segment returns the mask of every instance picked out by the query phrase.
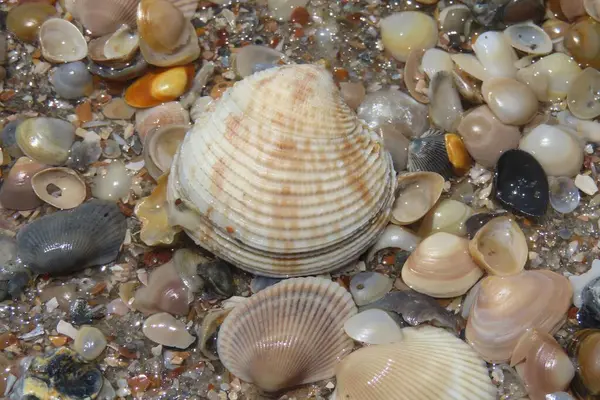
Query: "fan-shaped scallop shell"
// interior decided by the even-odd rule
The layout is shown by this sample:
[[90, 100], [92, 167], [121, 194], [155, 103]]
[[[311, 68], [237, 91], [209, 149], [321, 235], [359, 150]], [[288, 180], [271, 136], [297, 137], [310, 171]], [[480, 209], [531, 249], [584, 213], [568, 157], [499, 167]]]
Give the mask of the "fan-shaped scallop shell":
[[219, 356], [224, 365], [231, 373], [245, 381], [252, 382], [266, 391], [276, 391], [284, 388], [331, 378], [334, 374], [334, 369], [341, 357], [353, 349], [353, 340], [344, 333], [343, 323], [358, 312], [350, 294], [336, 283], [326, 279], [310, 277], [285, 280], [267, 288], [252, 296], [249, 300], [238, 305], [225, 319], [218, 335], [218, 350]]
[[188, 133], [173, 163], [168, 191], [169, 210], [172, 223], [182, 225], [190, 236], [211, 252], [243, 269], [265, 276], [298, 276], [330, 271], [352, 262], [372, 244], [389, 219], [395, 185], [395, 176], [390, 155], [383, 149], [382, 139], [363, 124], [343, 101], [329, 73], [320, 67], [312, 65], [291, 65], [270, 69], [253, 75], [239, 82], [225, 93], [212, 112]]
[[24, 264], [28, 266], [34, 271], [40, 273], [62, 273], [81, 270], [91, 266], [109, 263], [116, 259], [121, 245], [125, 237], [126, 227], [126, 220], [116, 204], [107, 201], [91, 200], [72, 210], [59, 212], [45, 216], [23, 227], [18, 233], [17, 237], [18, 255]]
[[74, 10], [78, 18], [84, 27], [91, 32], [93, 36], [100, 36], [110, 34], [116, 31], [121, 25], [125, 24], [132, 28], [136, 26], [136, 17], [137, 7], [140, 0], [104, 0], [100, 1], [94, 0], [76, 0]]
[[449, 400], [492, 400], [496, 398], [496, 389], [490, 380], [485, 362], [463, 341], [441, 328], [425, 326], [417, 328], [402, 328], [403, 340], [389, 345], [375, 345], [360, 349], [346, 357], [336, 369], [337, 386], [335, 400], [380, 400], [384, 399], [405, 400], [425, 399], [436, 400], [440, 399]]

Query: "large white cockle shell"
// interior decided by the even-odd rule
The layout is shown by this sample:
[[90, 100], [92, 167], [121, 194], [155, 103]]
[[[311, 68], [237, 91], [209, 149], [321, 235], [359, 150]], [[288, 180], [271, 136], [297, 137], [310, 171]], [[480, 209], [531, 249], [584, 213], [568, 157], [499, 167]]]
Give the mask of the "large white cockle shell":
[[388, 221], [395, 188], [395, 176], [390, 155], [384, 150], [382, 139], [361, 122], [343, 101], [330, 74], [323, 68], [313, 65], [288, 65], [257, 73], [239, 82], [224, 94], [213, 110], [187, 135], [173, 163], [168, 191], [170, 219], [172, 223], [182, 225], [190, 236], [203, 247], [239, 267], [260, 275], [273, 276], [298, 276], [330, 271], [348, 264], [356, 259], [373, 243]]
[[244, 381], [251, 382], [266, 391], [278, 391], [284, 388], [331, 378], [340, 359], [353, 349], [354, 344], [344, 331], [344, 323], [358, 312], [349, 292], [336, 283], [326, 279], [310, 277], [285, 280], [259, 292], [246, 301], [236, 306], [226, 318], [220, 329], [217, 344], [219, 357], [223, 364], [230, 372]]
[[338, 400], [413, 400], [417, 399], [472, 400], [492, 400], [496, 398], [496, 389], [489, 377], [485, 363], [467, 344], [444, 329], [430, 326], [402, 329], [403, 338], [400, 342], [386, 345], [375, 345], [360, 349], [346, 357], [336, 369], [337, 387], [334, 398]]

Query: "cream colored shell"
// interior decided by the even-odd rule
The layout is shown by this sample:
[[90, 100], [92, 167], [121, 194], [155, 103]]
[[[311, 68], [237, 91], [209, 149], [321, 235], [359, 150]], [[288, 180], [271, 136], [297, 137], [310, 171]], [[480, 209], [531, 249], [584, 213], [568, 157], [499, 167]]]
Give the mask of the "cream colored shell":
[[336, 369], [337, 386], [334, 400], [453, 400], [496, 400], [496, 389], [489, 378], [487, 367], [483, 361], [466, 343], [443, 329], [430, 326], [423, 326], [418, 328], [406, 328], [402, 330], [403, 340], [397, 343], [385, 345], [375, 345], [360, 349], [346, 357]]
[[343, 329], [344, 323], [357, 312], [350, 293], [336, 283], [326, 279], [310, 277], [285, 280], [259, 292], [246, 301], [235, 307], [222, 324], [218, 337], [218, 354], [224, 366], [234, 375], [245, 381], [254, 383], [265, 391], [276, 391], [289, 387], [330, 378], [334, 375], [334, 369], [340, 359], [353, 348], [354, 344], [351, 338], [346, 335]]
[[188, 133], [173, 163], [168, 191], [170, 218], [173, 224], [180, 224], [198, 244], [239, 267], [258, 274], [270, 276], [291, 276], [308, 275], [336, 269], [353, 261], [373, 243], [388, 221], [395, 187], [395, 174], [389, 154], [384, 150], [382, 139], [367, 128], [345, 104], [329, 73], [316, 65], [291, 65], [270, 69], [253, 75], [239, 82], [226, 92], [210, 113]]

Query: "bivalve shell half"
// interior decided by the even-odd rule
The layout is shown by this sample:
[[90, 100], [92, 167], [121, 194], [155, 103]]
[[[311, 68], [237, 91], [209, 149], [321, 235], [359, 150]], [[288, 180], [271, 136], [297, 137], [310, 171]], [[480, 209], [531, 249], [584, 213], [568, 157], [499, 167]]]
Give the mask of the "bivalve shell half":
[[138, 6], [137, 15], [137, 26], [143, 41], [154, 51], [170, 53], [183, 44], [187, 42], [189, 33], [186, 29], [186, 20], [182, 12], [170, 0], [141, 0]]
[[138, 4], [140, 0], [104, 0], [100, 2], [95, 0], [75, 0], [74, 10], [77, 17], [86, 29], [94, 36], [101, 36], [111, 34], [117, 30], [121, 25], [125, 24], [131, 27], [136, 27], [136, 13]]
[[529, 22], [527, 23], [521, 23], [510, 26], [504, 30], [504, 34], [507, 38], [510, 44], [516, 49], [529, 54], [538, 55], [549, 54], [553, 49], [553, 45], [552, 40], [546, 32], [541, 27]]
[[86, 184], [76, 172], [68, 168], [58, 168], [44, 169], [33, 176], [31, 181], [33, 189], [38, 197], [47, 203], [60, 209], [70, 209], [78, 206], [85, 201], [86, 195]]
[[444, 329], [428, 326], [402, 329], [403, 339], [398, 343], [370, 346], [356, 351], [344, 359], [336, 369], [337, 386], [334, 398], [338, 400], [378, 400], [385, 399], [404, 400], [427, 399], [480, 400], [492, 400], [496, 398], [496, 389], [490, 380], [485, 362], [464, 342]]
[[526, 330], [534, 328], [545, 333], [554, 333], [563, 323], [568, 309], [571, 304], [572, 288], [567, 278], [553, 272], [544, 270], [527, 270], [515, 275], [502, 277], [490, 276], [484, 278], [470, 313], [466, 329], [466, 339], [481, 356], [488, 362], [505, 362], [510, 359], [513, 351], [519, 340]]
[[505, 216], [501, 216], [491, 220], [480, 229], [477, 232], [469, 244], [469, 250], [476, 263], [483, 268], [490, 274], [503, 276], [517, 274], [523, 270], [528, 258], [528, 245], [524, 234], [516, 222], [512, 219]]
[[226, 318], [221, 327], [218, 338], [218, 351], [220, 359], [230, 372], [244, 381], [250, 382], [267, 391], [276, 391], [289, 387], [330, 378], [334, 375], [334, 369], [340, 359], [352, 350], [354, 343], [344, 332], [343, 326], [348, 319], [357, 313], [356, 307], [349, 293], [335, 282], [321, 278], [297, 278], [283, 281], [267, 288], [252, 296], [249, 300], [238, 305]]
[[169, 171], [175, 154], [184, 138], [186, 133], [190, 127], [189, 125], [169, 125], [152, 129], [147, 135], [144, 148], [144, 153], [145, 165], [152, 178], [157, 179], [164, 173]]
[[58, 18], [53, 18], [44, 22], [40, 28], [39, 37], [43, 57], [50, 62], [57, 63], [71, 62], [80, 60], [86, 57], [88, 53], [88, 48], [87, 43], [84, 37], [77, 27], [68, 21]]
[[183, 107], [180, 102], [168, 102], [149, 109], [138, 110], [135, 115], [135, 129], [143, 143], [145, 142], [147, 134], [153, 129], [171, 125], [188, 125], [190, 121], [189, 113]]
[[543, 102], [558, 101], [562, 100], [566, 97], [571, 84], [580, 73], [581, 69], [575, 60], [563, 53], [554, 53], [544, 57], [533, 64], [521, 69], [517, 72], [517, 79], [522, 82], [530, 86], [538, 98], [538, 100]]
[[421, 219], [436, 203], [442, 194], [445, 181], [441, 175], [433, 172], [414, 172], [400, 175], [397, 179], [397, 193], [392, 212], [392, 222], [399, 225], [409, 225]]
[[185, 65], [195, 61], [200, 55], [201, 51], [195, 29], [192, 23], [186, 20], [184, 29], [185, 31], [183, 37], [187, 37], [187, 41], [182, 43], [178, 48], [171, 52], [163, 52], [154, 50], [143, 40], [140, 41], [140, 50], [143, 57], [149, 64], [161, 67], [168, 67]]
[[451, 199], [444, 199], [431, 209], [422, 220], [418, 232], [419, 236], [426, 237], [433, 233], [440, 232], [445, 232], [460, 236], [466, 236], [467, 232], [466, 223], [469, 218], [473, 215], [473, 209], [467, 205], [459, 201]]
[[577, 118], [586, 119], [592, 119], [600, 115], [600, 102], [598, 98], [598, 93], [600, 90], [600, 72], [594, 68], [587, 68], [575, 78], [569, 88], [567, 95], [567, 101], [569, 109]]
[[600, 367], [598, 363], [600, 356], [600, 329], [584, 329], [577, 332], [572, 338], [568, 346], [568, 354], [577, 361], [577, 367], [576, 374], [571, 387], [578, 398], [594, 400], [600, 396]]
[[239, 267], [264, 276], [298, 276], [330, 271], [353, 262], [374, 242], [389, 220], [396, 182], [390, 155], [384, 149], [382, 139], [362, 123], [343, 101], [331, 76], [324, 68], [314, 65], [288, 65], [263, 71], [246, 78], [224, 93], [212, 112], [187, 134], [173, 163], [168, 187], [169, 217], [172, 223], [182, 225], [193, 239], [211, 252]]
[[63, 164], [67, 161], [71, 146], [75, 139], [75, 129], [73, 125], [66, 121], [54, 118], [47, 118], [39, 117], [26, 120], [17, 127], [16, 134], [16, 141], [21, 150], [29, 157], [41, 163], [52, 165], [59, 165]]
[[46, 166], [36, 162], [27, 157], [20, 157], [11, 168], [4, 180], [0, 190], [0, 205], [4, 208], [14, 210], [31, 210], [43, 204], [33, 190], [31, 180], [36, 173], [46, 168]]
[[438, 232], [423, 240], [409, 257], [402, 269], [402, 280], [415, 291], [439, 298], [448, 298], [463, 295], [481, 278], [483, 272], [471, 258], [469, 254], [469, 240], [444, 232]]

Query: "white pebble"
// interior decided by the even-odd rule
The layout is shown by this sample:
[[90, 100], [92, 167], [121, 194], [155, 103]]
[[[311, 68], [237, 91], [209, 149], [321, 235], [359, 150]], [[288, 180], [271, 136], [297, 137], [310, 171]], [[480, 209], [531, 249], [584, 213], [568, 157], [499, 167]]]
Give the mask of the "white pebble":
[[590, 196], [595, 194], [598, 192], [598, 188], [594, 180], [591, 176], [578, 174], [575, 179], [575, 185], [582, 191]]

